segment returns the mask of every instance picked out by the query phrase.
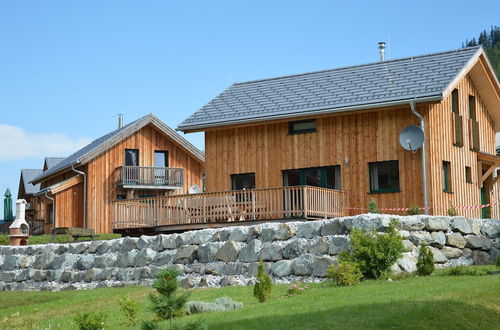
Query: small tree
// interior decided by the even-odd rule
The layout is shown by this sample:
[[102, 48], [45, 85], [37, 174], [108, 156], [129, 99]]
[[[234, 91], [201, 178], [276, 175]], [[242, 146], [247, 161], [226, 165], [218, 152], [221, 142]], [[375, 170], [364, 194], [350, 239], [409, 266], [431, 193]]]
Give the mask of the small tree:
[[447, 210], [448, 216], [453, 217], [458, 215], [458, 213], [456, 209], [457, 208], [455, 208], [452, 206]]
[[435, 269], [434, 260], [434, 259], [433, 255], [431, 251], [426, 245], [422, 245], [420, 248], [419, 253], [417, 264], [417, 274], [420, 275], [424, 276], [431, 275]]
[[172, 328], [172, 318], [183, 309], [188, 299], [188, 295], [175, 294], [178, 288], [178, 283], [177, 278], [181, 273], [176, 269], [163, 269], [158, 272], [152, 286], [157, 290], [158, 294], [150, 294], [149, 298], [151, 305], [150, 309], [156, 316], [159, 320], [169, 320], [170, 326]]
[[368, 212], [371, 213], [376, 213], [376, 214], [380, 213], [378, 209], [377, 203], [373, 197], [369, 202], [368, 205]]
[[408, 215], [417, 215], [421, 214], [421, 210], [420, 206], [419, 206], [415, 204], [413, 204], [409, 209], [407, 212]]
[[327, 277], [337, 284], [343, 286], [351, 286], [359, 283], [363, 276], [361, 272], [358, 264], [354, 262], [345, 261], [341, 261], [338, 266], [330, 265], [327, 270]]
[[272, 286], [272, 282], [269, 276], [265, 272], [264, 267], [264, 263], [260, 259], [259, 264], [257, 277], [257, 281], [254, 286], [254, 295], [261, 303], [266, 301], [270, 299], [271, 295]]

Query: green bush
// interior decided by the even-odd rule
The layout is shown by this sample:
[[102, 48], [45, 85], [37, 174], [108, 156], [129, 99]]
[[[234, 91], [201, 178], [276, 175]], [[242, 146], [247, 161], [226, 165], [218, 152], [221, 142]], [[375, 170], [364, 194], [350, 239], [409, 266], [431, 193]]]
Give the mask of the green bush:
[[171, 328], [170, 326], [169, 330], [208, 330], [208, 327], [203, 319], [196, 319], [198, 320], [191, 321], [187, 323], [183, 324], [174, 324]]
[[182, 295], [176, 294], [178, 287], [177, 277], [181, 274], [177, 269], [162, 269], [156, 275], [152, 287], [157, 290], [158, 294], [150, 294], [149, 298], [151, 305], [150, 309], [156, 316], [160, 320], [169, 320], [171, 327], [172, 325], [172, 318], [182, 313], [185, 305], [188, 299], [188, 295]]
[[330, 265], [327, 271], [327, 277], [334, 282], [339, 285], [344, 286], [351, 286], [359, 283], [363, 276], [363, 275], [358, 264], [354, 262], [346, 261], [341, 261], [338, 266]]
[[128, 297], [126, 297], [119, 300], [119, 304], [120, 308], [124, 315], [126, 320], [123, 324], [129, 327], [134, 326], [139, 322], [138, 317], [138, 308], [139, 310], [138, 303], [134, 301]]
[[498, 255], [496, 259], [496, 267], [499, 268], [500, 268], [500, 255]]
[[259, 264], [257, 277], [257, 281], [254, 286], [254, 296], [262, 303], [270, 299], [271, 295], [272, 286], [272, 282], [269, 276], [265, 272], [264, 267], [264, 263], [259, 259]]
[[404, 251], [404, 247], [402, 242], [402, 238], [398, 235], [396, 229], [397, 223], [397, 219], [392, 219], [385, 233], [369, 232], [356, 228], [351, 233], [351, 251], [343, 251], [340, 256], [340, 261], [350, 261], [358, 264], [362, 273], [365, 278], [373, 278], [377, 279], [383, 277], [389, 272], [390, 268], [401, 256]]
[[9, 245], [10, 243], [10, 239], [8, 235], [0, 234], [0, 245]]
[[187, 302], [186, 306], [186, 310], [187, 314], [193, 314], [209, 312], [213, 312], [228, 311], [243, 308], [243, 303], [235, 301], [228, 297], [221, 297], [214, 300], [214, 302], [192, 301]]
[[409, 209], [407, 212], [408, 215], [417, 215], [421, 214], [421, 210], [420, 206], [419, 206], [415, 204], [413, 204]]
[[448, 216], [449, 216], [453, 217], [458, 215], [458, 211], [452, 206], [447, 210]]
[[141, 330], [161, 330], [163, 329], [157, 321], [143, 321], [141, 325]]
[[304, 284], [295, 283], [288, 286], [287, 290], [287, 294], [291, 296], [292, 295], [300, 294], [304, 292], [310, 288], [308, 286]]
[[378, 209], [377, 202], [373, 198], [369, 201], [368, 206], [368, 212], [371, 213], [376, 213], [376, 214], [380, 213]]
[[423, 245], [420, 248], [417, 263], [417, 274], [420, 275], [424, 276], [431, 275], [434, 271], [435, 270], [434, 259], [433, 253], [431, 251], [427, 246]]
[[488, 269], [484, 268], [479, 268], [463, 266], [454, 266], [456, 267], [451, 267], [447, 269], [444, 271], [444, 275], [453, 276], [481, 276], [489, 274], [490, 272]]
[[107, 319], [107, 315], [103, 312], [90, 312], [88, 313], [77, 313], [74, 320], [80, 330], [95, 330], [106, 329], [107, 327], [105, 323]]

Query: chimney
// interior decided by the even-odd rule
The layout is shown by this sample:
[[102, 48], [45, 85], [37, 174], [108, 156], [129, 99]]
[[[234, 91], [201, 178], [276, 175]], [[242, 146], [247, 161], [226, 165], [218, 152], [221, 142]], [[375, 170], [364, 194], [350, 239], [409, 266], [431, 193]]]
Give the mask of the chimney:
[[385, 53], [386, 43], [384, 42], [379, 42], [378, 45], [380, 55], [380, 59], [381, 61], [385, 61]]
[[123, 114], [119, 114], [117, 115], [118, 119], [118, 129], [121, 129], [123, 126]]

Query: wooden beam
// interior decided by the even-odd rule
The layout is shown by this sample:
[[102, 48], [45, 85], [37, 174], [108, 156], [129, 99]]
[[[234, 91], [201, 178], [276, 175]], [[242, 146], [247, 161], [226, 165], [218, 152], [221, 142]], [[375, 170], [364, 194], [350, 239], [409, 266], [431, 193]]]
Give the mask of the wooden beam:
[[495, 165], [491, 165], [488, 169], [484, 175], [483, 174], [480, 180], [480, 186], [482, 189], [484, 181], [490, 176], [497, 167]]

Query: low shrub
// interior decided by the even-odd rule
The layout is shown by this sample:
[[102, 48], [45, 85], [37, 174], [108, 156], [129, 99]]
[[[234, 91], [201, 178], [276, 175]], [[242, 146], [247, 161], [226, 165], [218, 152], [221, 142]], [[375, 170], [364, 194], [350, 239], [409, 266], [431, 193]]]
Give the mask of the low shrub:
[[327, 277], [331, 280], [338, 285], [345, 286], [351, 286], [359, 283], [363, 276], [363, 275], [358, 264], [354, 262], [348, 261], [341, 261], [338, 266], [330, 265], [327, 271]]
[[190, 301], [186, 303], [186, 310], [187, 314], [193, 314], [209, 312], [213, 312], [228, 311], [243, 308], [243, 303], [235, 301], [228, 297], [221, 297], [214, 300], [214, 302]]
[[496, 267], [499, 268], [500, 268], [500, 254], [498, 257], [497, 255], [496, 263]]
[[129, 327], [134, 326], [139, 323], [138, 316], [138, 311], [139, 307], [137, 302], [128, 297], [126, 297], [119, 300], [120, 311], [121, 310], [125, 317], [125, 322], [123, 322], [124, 325]]
[[373, 198], [369, 201], [368, 206], [368, 211], [369, 213], [373, 213], [377, 214], [380, 213], [378, 209], [377, 202]]
[[479, 276], [488, 275], [490, 272], [490, 270], [485, 268], [480, 268], [464, 266], [454, 266], [456, 267], [451, 267], [447, 269], [444, 271], [444, 275], [453, 276]]
[[396, 231], [397, 219], [392, 219], [385, 233], [379, 233], [374, 231], [370, 232], [356, 228], [351, 232], [350, 251], [343, 251], [340, 256], [340, 261], [350, 261], [358, 264], [361, 271], [364, 277], [377, 279], [386, 276], [389, 271], [391, 266], [399, 259], [404, 251], [404, 247], [401, 238]]
[[300, 294], [304, 292], [310, 288], [306, 285], [304, 284], [294, 283], [296, 284], [291, 284], [287, 289], [287, 294], [291, 296], [292, 295]]
[[154, 321], [143, 321], [141, 324], [141, 330], [163, 330], [163, 329], [159, 323], [160, 322]]
[[0, 234], [0, 245], [9, 245], [10, 243], [10, 239], [8, 235]]
[[208, 330], [208, 327], [203, 319], [199, 319], [182, 324], [178, 323], [174, 324], [173, 326], [168, 329], [171, 330]]
[[434, 259], [433, 253], [431, 251], [427, 246], [423, 245], [420, 248], [417, 263], [417, 274], [420, 275], [424, 276], [431, 275], [434, 271], [435, 270]]
[[74, 320], [80, 330], [98, 330], [107, 328], [106, 324], [107, 316], [104, 312], [90, 312], [88, 313], [77, 313]]
[[33, 320], [28, 317], [25, 315], [21, 316], [20, 312], [16, 312], [10, 316], [6, 316], [1, 319], [0, 320], [0, 329], [32, 329], [34, 324], [33, 325]]
[[257, 280], [254, 286], [254, 296], [262, 303], [270, 299], [271, 295], [272, 286], [272, 282], [269, 276], [265, 273], [263, 261], [259, 259], [259, 265], [258, 269]]
[[407, 212], [408, 215], [417, 215], [421, 214], [421, 210], [420, 206], [419, 206], [415, 204], [411, 206]]
[[447, 210], [448, 216], [453, 217], [457, 216], [458, 215], [458, 211], [452, 206]]

